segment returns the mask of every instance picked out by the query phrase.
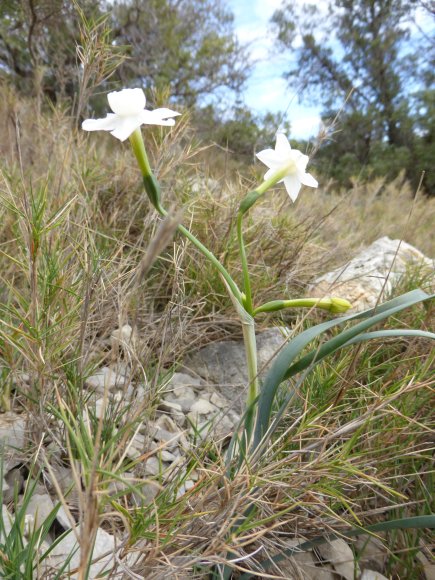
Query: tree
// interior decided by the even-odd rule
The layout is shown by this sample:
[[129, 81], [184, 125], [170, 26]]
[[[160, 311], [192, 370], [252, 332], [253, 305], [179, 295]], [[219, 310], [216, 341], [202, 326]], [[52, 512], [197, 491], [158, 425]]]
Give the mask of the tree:
[[150, 85], [159, 89], [169, 87], [172, 97], [188, 105], [192, 105], [216, 92], [220, 87], [238, 92], [247, 78], [248, 70], [246, 49], [239, 44], [233, 29], [233, 15], [225, 6], [221, 0], [118, 0], [114, 3], [113, 16], [113, 29], [116, 42], [129, 46], [129, 58], [118, 71], [125, 82], [130, 79], [140, 79]]
[[91, 59], [102, 49], [106, 60], [110, 59], [109, 48], [112, 53], [125, 49], [129, 58], [117, 70], [118, 78], [124, 85], [169, 88], [174, 98], [190, 106], [221, 87], [238, 91], [247, 77], [246, 51], [238, 42], [233, 30], [233, 17], [220, 0], [121, 0], [114, 1], [97, 0], [0, 0], [0, 73], [9, 77], [26, 92], [40, 75], [44, 92], [54, 99], [60, 92], [73, 97], [77, 90], [81, 50], [86, 50], [86, 43], [94, 43], [97, 36], [102, 34], [104, 42], [95, 46]]
[[[297, 3], [288, 2], [272, 16], [279, 44], [296, 52], [296, 66], [289, 69], [286, 75], [289, 82], [296, 82], [300, 92], [323, 104], [326, 113], [334, 115], [347, 99], [339, 124], [340, 132], [322, 155], [328, 154], [333, 167], [345, 156], [353, 171], [358, 164], [380, 171], [396, 173], [400, 168], [391, 161], [405, 160], [405, 167], [414, 182], [418, 180], [415, 170], [416, 144], [420, 137], [416, 129], [416, 93], [421, 87], [430, 49], [414, 45], [425, 41], [411, 33], [418, 3], [414, 0], [329, 0], [326, 12], [321, 13], [318, 5], [306, 4], [300, 10]], [[378, 159], [374, 165], [374, 154], [386, 159], [385, 167]], [[394, 150], [398, 155], [391, 155]]]

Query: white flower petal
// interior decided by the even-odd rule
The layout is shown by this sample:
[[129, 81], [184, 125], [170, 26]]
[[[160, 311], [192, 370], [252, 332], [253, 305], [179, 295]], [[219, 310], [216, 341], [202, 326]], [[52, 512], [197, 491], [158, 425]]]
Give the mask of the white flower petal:
[[301, 188], [301, 183], [297, 176], [291, 175], [293, 176], [287, 176], [284, 180], [284, 184], [288, 194], [293, 202], [295, 202], [298, 196], [299, 192]]
[[274, 167], [279, 166], [279, 162], [278, 164], [276, 158], [276, 153], [274, 150], [270, 149], [266, 149], [257, 153], [256, 156], [259, 160], [267, 166], [270, 167]]
[[141, 126], [143, 122], [140, 114], [139, 115], [124, 117], [120, 116], [117, 116], [116, 125], [111, 132], [112, 135], [122, 141], [126, 140], [135, 130]]
[[180, 115], [180, 113], [171, 110], [166, 108], [162, 108], [151, 111], [145, 110], [144, 109], [141, 113], [142, 124], [150, 124], [168, 126], [172, 126], [175, 124], [175, 120], [172, 117]]
[[181, 113], [172, 110], [167, 108], [159, 108], [152, 111], [153, 114], [156, 114], [163, 119], [165, 119], [181, 115]]
[[316, 179], [309, 173], [304, 173], [300, 178], [301, 183], [307, 186], [313, 187], [316, 188], [318, 187], [318, 183]]
[[115, 91], [108, 94], [107, 97], [112, 111], [116, 114], [124, 117], [138, 114], [145, 108], [146, 100], [143, 90], [139, 88], [133, 89], [124, 89], [120, 91]]
[[88, 119], [83, 121], [82, 125], [82, 129], [88, 131], [94, 131], [103, 130], [110, 131], [114, 129], [116, 125], [117, 116], [113, 113], [109, 113], [105, 118], [99, 119]]
[[282, 156], [288, 157], [290, 155], [291, 151], [291, 147], [289, 142], [286, 136], [282, 133], [277, 133], [276, 138], [275, 152], [281, 157]]
[[309, 161], [309, 156], [305, 155], [298, 151], [291, 152], [299, 155], [294, 155], [293, 158], [297, 166], [299, 172], [303, 174]]

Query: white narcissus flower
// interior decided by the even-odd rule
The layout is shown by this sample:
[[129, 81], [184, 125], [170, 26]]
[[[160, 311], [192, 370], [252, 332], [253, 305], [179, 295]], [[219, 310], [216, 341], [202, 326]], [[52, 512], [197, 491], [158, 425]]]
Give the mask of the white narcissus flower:
[[279, 172], [285, 176], [277, 182], [279, 183], [284, 182], [285, 187], [293, 203], [297, 198], [302, 185], [306, 185], [312, 187], [318, 187], [318, 183], [313, 176], [305, 171], [310, 157], [297, 150], [292, 150], [289, 141], [283, 133], [277, 133], [275, 149], [266, 149], [256, 154], [257, 158], [269, 168], [264, 177], [265, 181]]
[[166, 108], [161, 108], [150, 111], [145, 109], [146, 99], [143, 90], [139, 88], [111, 92], [107, 94], [108, 101], [113, 113], [109, 113], [104, 119], [87, 119], [82, 124], [82, 129], [89, 131], [100, 131], [98, 130], [110, 131], [112, 135], [122, 141], [126, 140], [133, 132], [143, 124], [171, 126], [175, 124], [173, 117], [177, 116], [181, 114]]

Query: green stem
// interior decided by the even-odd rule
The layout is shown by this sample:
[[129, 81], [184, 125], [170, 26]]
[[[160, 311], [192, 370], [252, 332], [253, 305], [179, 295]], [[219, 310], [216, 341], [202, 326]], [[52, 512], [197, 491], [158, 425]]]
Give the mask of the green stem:
[[251, 288], [249, 272], [247, 259], [245, 247], [243, 237], [242, 225], [243, 219], [243, 213], [239, 211], [237, 218], [237, 234], [243, 274], [243, 280], [244, 286], [243, 288], [245, 296], [244, 305], [247, 312], [251, 315], [253, 314], [253, 309]]
[[[161, 216], [167, 216], [168, 212], [164, 208], [161, 203], [160, 187], [152, 172], [146, 152], [142, 136], [140, 129], [136, 129], [130, 137], [130, 142], [142, 173], [145, 188], [152, 204]], [[186, 228], [179, 223], [178, 230], [193, 243], [196, 247], [217, 269], [226, 281], [229, 287], [239, 303], [243, 305], [243, 297], [238, 287], [224, 266], [219, 261], [210, 250], [209, 250]]]
[[129, 139], [133, 149], [136, 158], [143, 176], [148, 176], [152, 175], [152, 172], [147, 155], [142, 135], [140, 128], [138, 128], [130, 135]]
[[246, 405], [245, 432], [246, 434], [246, 449], [248, 449], [251, 435], [253, 429], [255, 413], [255, 402], [259, 394], [259, 387], [257, 361], [256, 337], [255, 332], [255, 324], [254, 319], [250, 317], [251, 321], [242, 321], [243, 337], [247, 362], [248, 378], [248, 395]]

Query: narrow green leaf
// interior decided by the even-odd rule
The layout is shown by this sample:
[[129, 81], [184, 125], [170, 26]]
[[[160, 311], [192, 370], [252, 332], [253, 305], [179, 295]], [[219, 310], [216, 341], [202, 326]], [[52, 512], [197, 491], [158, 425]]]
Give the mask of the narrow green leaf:
[[[324, 357], [329, 355], [336, 351], [340, 348], [352, 343], [351, 341], [367, 329], [381, 322], [393, 314], [407, 307], [429, 299], [433, 299], [434, 295], [430, 296], [426, 295], [424, 299], [410, 302], [386, 312], [381, 313], [371, 317], [367, 320], [360, 323], [334, 337], [320, 346], [319, 348], [312, 351], [289, 368], [284, 378], [286, 379], [303, 370], [312, 364], [320, 362]], [[431, 333], [420, 334], [424, 331], [407, 331], [403, 332], [414, 333], [409, 336], [418, 336], [419, 332], [421, 337], [429, 338], [435, 338]], [[388, 332], [392, 333], [401, 331], [391, 330], [393, 331], [378, 331], [376, 337], [382, 337], [382, 333]], [[360, 343], [360, 340], [355, 341]]]
[[344, 316], [333, 320], [322, 323], [306, 330], [295, 337], [281, 350], [265, 379], [258, 402], [258, 414], [253, 445], [254, 450], [258, 445], [268, 428], [274, 399], [279, 385], [287, 378], [293, 374], [292, 370], [295, 366], [291, 366], [294, 360], [311, 341], [335, 326], [341, 325], [349, 321], [363, 319], [363, 321], [323, 345], [302, 359], [304, 364], [297, 367], [299, 372], [307, 368], [323, 354], [323, 356], [332, 352], [362, 332], [393, 314], [405, 308], [431, 298], [421, 290], [414, 290], [403, 295], [386, 302], [373, 309], [356, 314]]
[[[331, 534], [310, 540], [285, 550], [261, 564], [263, 570], [267, 570], [273, 565], [291, 556], [296, 553], [306, 551], [317, 545], [319, 545], [343, 536], [350, 538], [369, 533], [373, 533], [401, 529], [420, 529], [424, 528], [435, 529], [435, 514], [405, 518], [383, 522], [362, 528], [354, 528], [341, 534]], [[242, 574], [238, 580], [248, 580], [260, 575], [256, 572]]]

